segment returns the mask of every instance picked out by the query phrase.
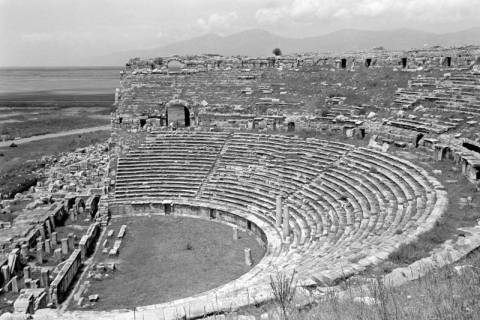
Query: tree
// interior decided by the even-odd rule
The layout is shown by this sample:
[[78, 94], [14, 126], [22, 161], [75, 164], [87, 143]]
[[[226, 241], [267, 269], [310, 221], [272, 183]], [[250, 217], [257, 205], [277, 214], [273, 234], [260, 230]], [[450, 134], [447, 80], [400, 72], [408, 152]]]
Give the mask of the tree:
[[282, 54], [282, 53], [281, 49], [277, 48], [276, 48], [274, 49], [273, 49], [272, 53], [276, 56], [281, 56]]

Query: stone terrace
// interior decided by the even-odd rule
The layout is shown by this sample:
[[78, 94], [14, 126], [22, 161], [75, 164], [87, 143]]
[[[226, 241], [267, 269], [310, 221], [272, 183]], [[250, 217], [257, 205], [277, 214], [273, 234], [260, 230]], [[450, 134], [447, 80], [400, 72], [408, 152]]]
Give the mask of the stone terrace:
[[[265, 231], [268, 243], [267, 253], [263, 260], [249, 272], [240, 278], [209, 292], [185, 299], [144, 309], [161, 309], [190, 310], [189, 316], [196, 315], [200, 306], [222, 310], [270, 299], [269, 276], [279, 271], [297, 271], [301, 286], [326, 286], [334, 284], [336, 280], [356, 273], [387, 258], [391, 252], [432, 227], [447, 205], [446, 193], [441, 184], [422, 169], [404, 160], [373, 150], [335, 142], [281, 136], [244, 133], [176, 132], [170, 133], [156, 133], [142, 146], [119, 159], [115, 197], [110, 204], [119, 208], [123, 205], [160, 203], [185, 204], [221, 209], [247, 218]], [[216, 298], [217, 306], [211, 306], [212, 297]]]

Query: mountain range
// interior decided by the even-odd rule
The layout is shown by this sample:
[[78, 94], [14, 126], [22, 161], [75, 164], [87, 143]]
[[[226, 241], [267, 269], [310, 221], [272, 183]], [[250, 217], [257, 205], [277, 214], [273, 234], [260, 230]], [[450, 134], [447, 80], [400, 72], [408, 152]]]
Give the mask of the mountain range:
[[480, 26], [462, 31], [440, 34], [410, 29], [402, 29], [383, 31], [377, 31], [346, 29], [314, 37], [296, 38], [283, 37], [260, 29], [253, 29], [226, 36], [222, 36], [214, 34], [207, 34], [199, 37], [149, 49], [142, 49], [118, 52], [92, 59], [92, 64], [99, 65], [122, 65], [132, 57], [155, 57], [162, 56], [209, 53], [230, 56], [236, 55], [257, 56], [266, 56], [271, 55], [272, 50], [277, 47], [281, 49], [284, 54], [308, 52], [342, 52], [354, 50], [365, 50], [380, 46], [390, 50], [403, 50], [438, 45], [443, 46], [480, 45]]

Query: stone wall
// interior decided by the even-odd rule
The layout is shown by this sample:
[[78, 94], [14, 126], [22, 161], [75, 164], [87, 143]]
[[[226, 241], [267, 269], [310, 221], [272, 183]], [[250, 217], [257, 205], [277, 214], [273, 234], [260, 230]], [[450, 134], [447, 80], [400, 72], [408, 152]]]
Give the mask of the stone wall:
[[68, 290], [74, 279], [82, 263], [81, 250], [77, 248], [70, 256], [67, 260], [59, 273], [56, 277], [51, 284], [50, 291], [50, 300], [54, 305], [58, 305], [60, 303], [67, 297]]
[[97, 240], [100, 233], [101, 227], [99, 222], [97, 222], [89, 226], [86, 234], [82, 236], [82, 237], [79, 243], [79, 247], [81, 251], [82, 260], [93, 251], [95, 242]]
[[193, 205], [181, 204], [173, 202], [165, 202], [163, 203], [136, 203], [128, 204], [118, 203], [109, 205], [110, 212], [114, 215], [137, 214], [160, 214], [165, 215], [169, 214], [179, 216], [193, 217], [236, 226], [254, 235], [259, 243], [263, 246], [267, 246], [267, 237], [264, 231], [255, 223], [243, 217], [241, 217], [229, 211], [228, 208], [224, 208], [212, 205], [211, 207]]

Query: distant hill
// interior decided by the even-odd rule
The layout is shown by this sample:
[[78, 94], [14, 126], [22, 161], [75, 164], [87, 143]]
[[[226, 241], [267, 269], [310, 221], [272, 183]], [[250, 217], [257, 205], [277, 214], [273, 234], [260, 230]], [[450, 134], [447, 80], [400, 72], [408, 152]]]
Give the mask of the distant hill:
[[118, 52], [105, 56], [95, 58], [92, 62], [96, 65], [123, 65], [129, 58], [138, 56], [143, 57], [149, 57], [190, 54], [215, 53], [226, 55], [236, 55], [263, 56], [270, 55], [273, 48], [277, 47], [281, 48], [283, 53], [316, 52], [343, 52], [353, 50], [371, 49], [380, 46], [390, 50], [402, 50], [435, 45], [446, 46], [470, 44], [480, 45], [480, 26], [466, 30], [452, 33], [439, 34], [409, 29], [401, 29], [386, 31], [375, 31], [346, 29], [319, 36], [298, 39], [279, 36], [263, 30], [255, 29], [245, 31], [227, 36], [221, 36], [213, 34], [209, 34], [164, 46], [146, 50], [139, 50]]

